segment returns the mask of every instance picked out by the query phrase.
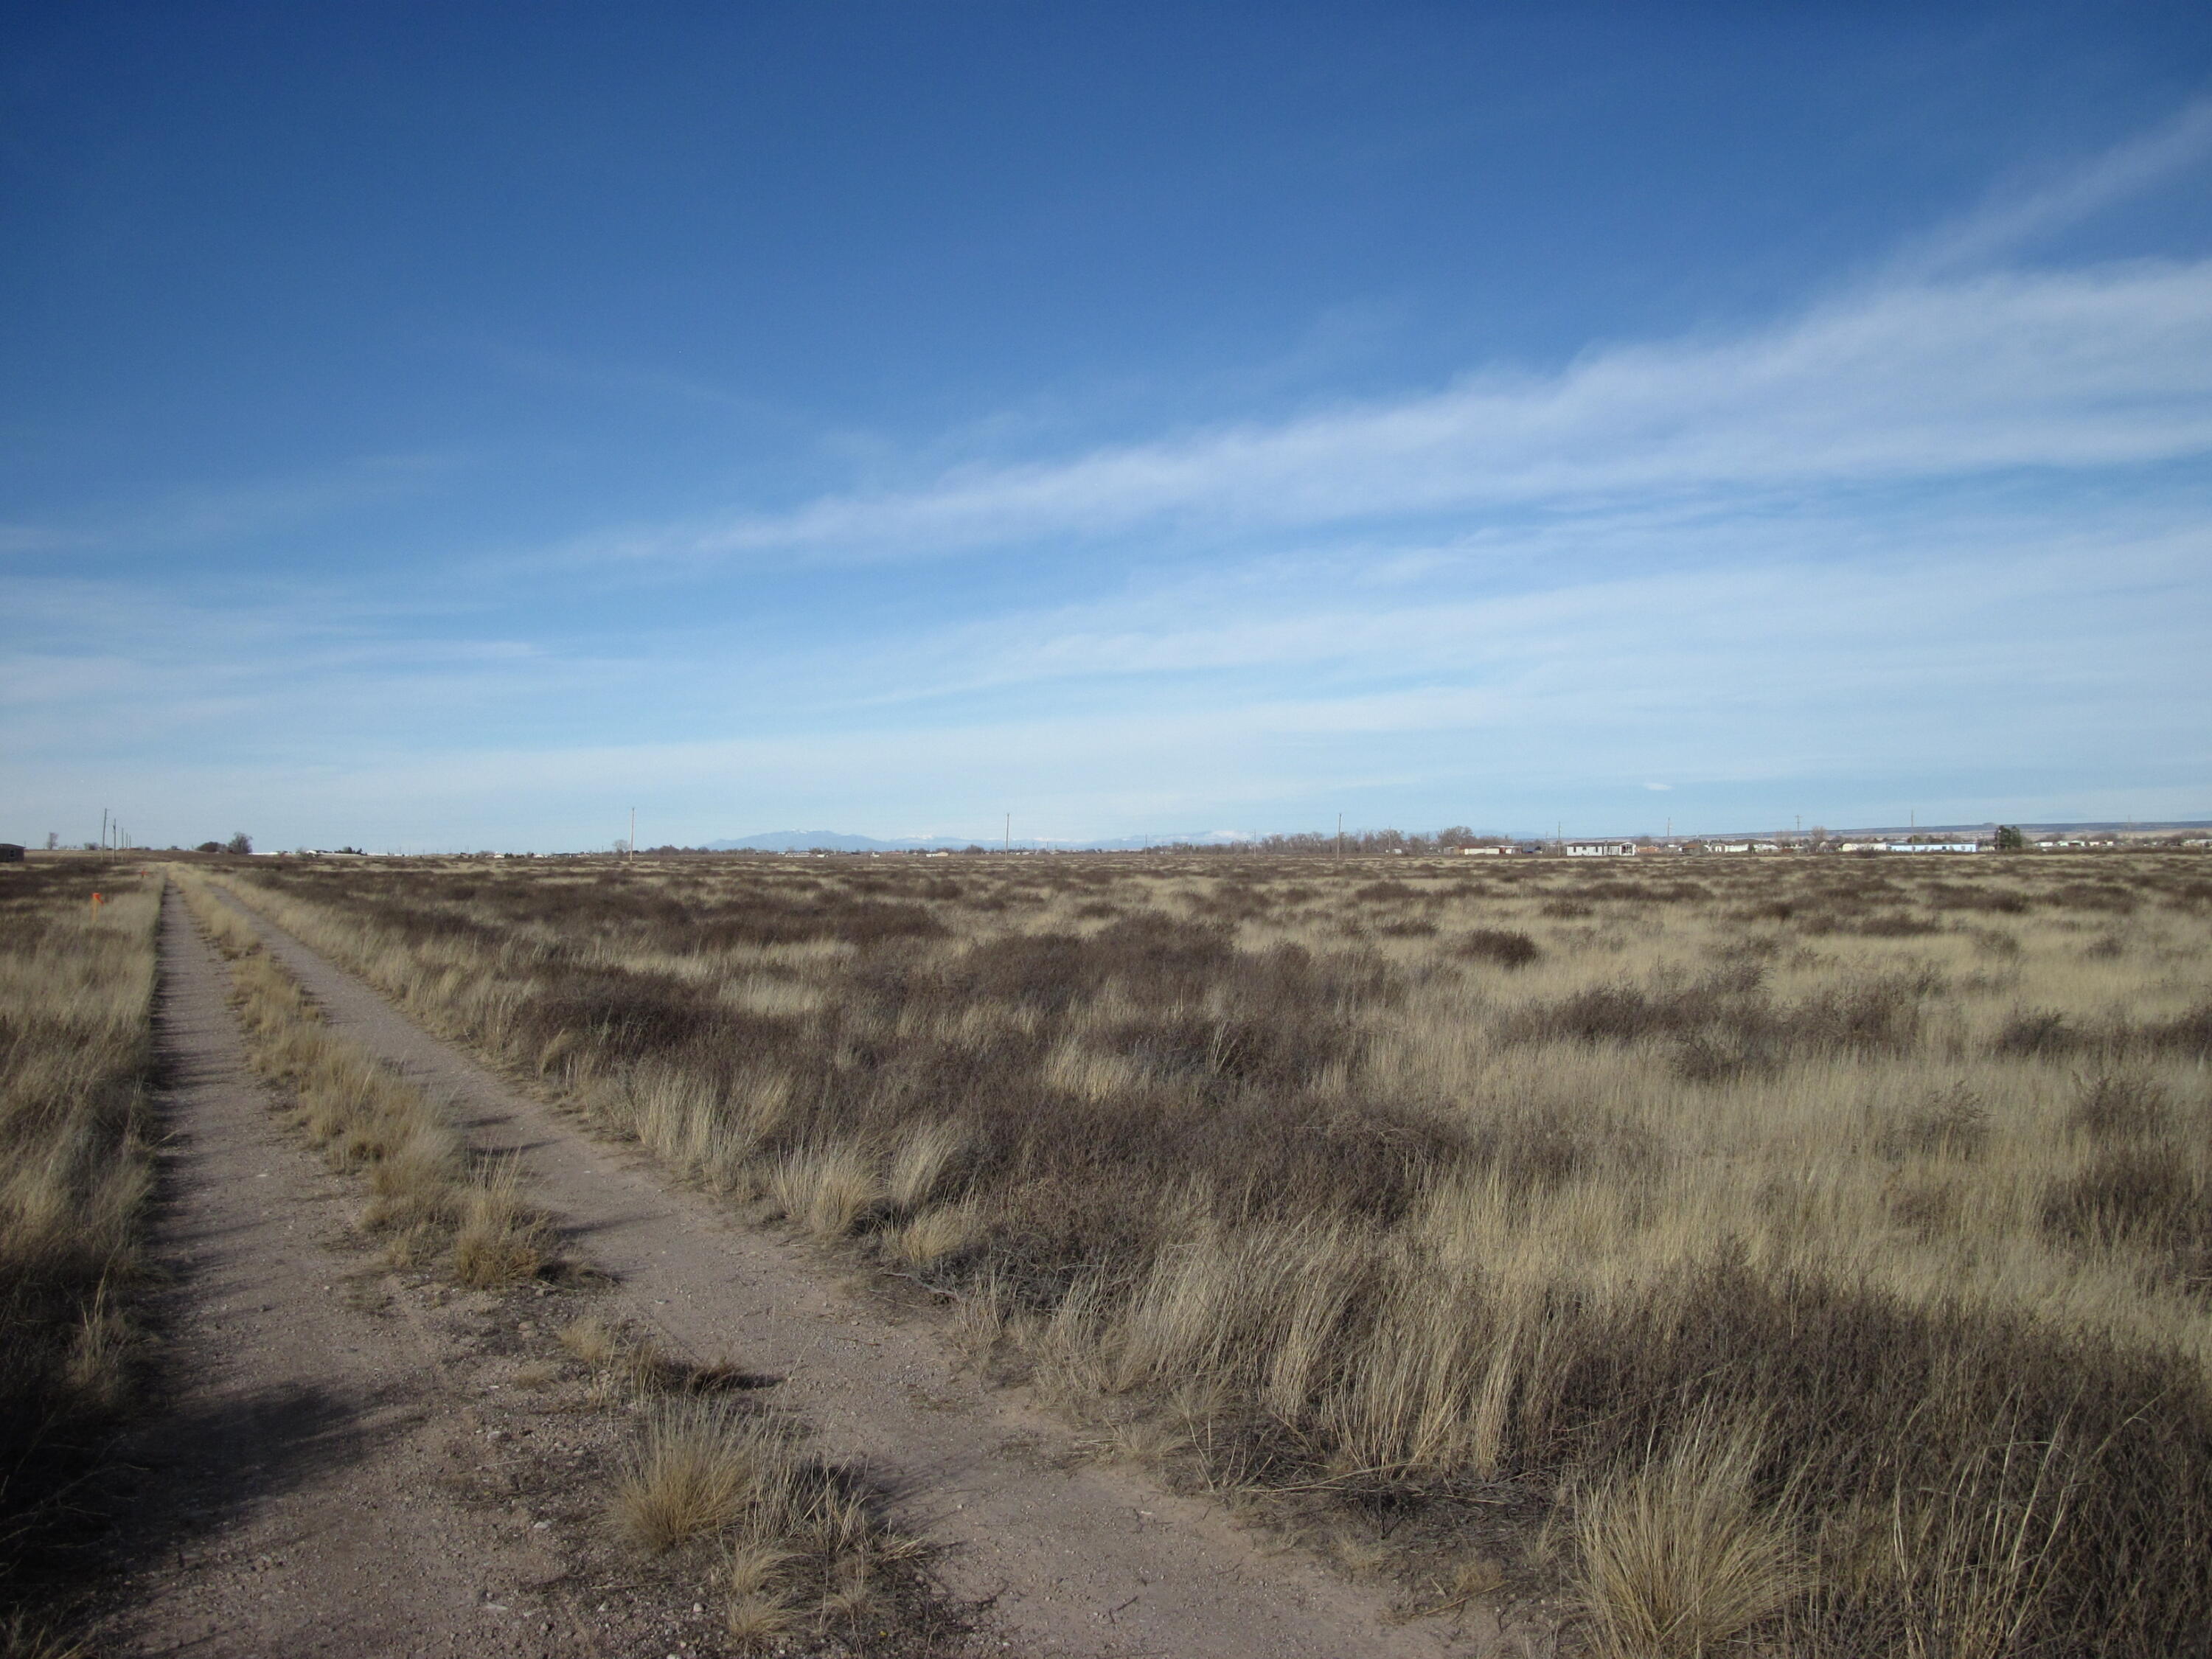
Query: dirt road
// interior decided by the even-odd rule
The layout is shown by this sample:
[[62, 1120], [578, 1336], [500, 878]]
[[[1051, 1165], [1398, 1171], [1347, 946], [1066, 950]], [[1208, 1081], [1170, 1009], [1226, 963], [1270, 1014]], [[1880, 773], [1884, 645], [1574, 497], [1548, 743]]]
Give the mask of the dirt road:
[[[943, 1547], [938, 1572], [953, 1595], [988, 1607], [1013, 1651], [1180, 1659], [1417, 1659], [1496, 1650], [1486, 1630], [1388, 1625], [1382, 1599], [1239, 1528], [1215, 1506], [1173, 1496], [1138, 1474], [1085, 1464], [1069, 1431], [964, 1369], [929, 1318], [892, 1320], [879, 1305], [844, 1293], [809, 1252], [735, 1224], [707, 1197], [667, 1188], [642, 1155], [599, 1143], [404, 1018], [376, 992], [257, 917], [271, 947], [340, 1028], [445, 1100], [477, 1146], [520, 1156], [533, 1191], [586, 1259], [615, 1278], [613, 1313], [653, 1328], [672, 1351], [779, 1376], [778, 1401], [811, 1422], [832, 1456], [868, 1466], [897, 1495], [900, 1524]], [[285, 1639], [258, 1650], [179, 1642], [136, 1651], [444, 1652], [599, 1651], [587, 1617], [553, 1592], [529, 1609], [535, 1649], [480, 1612], [490, 1592], [531, 1580], [532, 1564], [490, 1554], [465, 1508], [438, 1499], [440, 1462], [468, 1424], [437, 1407], [442, 1334], [416, 1322], [412, 1345], [374, 1354], [313, 1237], [339, 1226], [332, 1182], [304, 1155], [276, 1144], [240, 1067], [213, 963], [173, 901], [163, 949], [173, 986], [164, 1027], [198, 1072], [179, 1092], [187, 1147], [179, 1156], [172, 1230], [198, 1311], [180, 1321], [180, 1359], [193, 1377], [174, 1456], [204, 1484], [223, 1550], [149, 1573], [145, 1629], [188, 1615], [210, 1629], [247, 1603], [282, 1608]], [[359, 1563], [342, 1581], [312, 1582], [290, 1564], [319, 1553]], [[436, 1630], [409, 1628], [434, 1613]]]
[[172, 1079], [155, 1249], [171, 1280], [153, 1311], [169, 1392], [127, 1455], [138, 1472], [121, 1550], [128, 1565], [95, 1645], [103, 1654], [567, 1656], [602, 1650], [561, 1596], [537, 1597], [519, 1608], [514, 1592], [562, 1577], [564, 1562], [529, 1533], [504, 1530], [471, 1492], [497, 1454], [470, 1386], [490, 1297], [445, 1301], [395, 1280], [347, 1236], [353, 1191], [282, 1129], [245, 1062], [222, 963], [195, 933], [173, 889], [164, 898], [158, 1025]]

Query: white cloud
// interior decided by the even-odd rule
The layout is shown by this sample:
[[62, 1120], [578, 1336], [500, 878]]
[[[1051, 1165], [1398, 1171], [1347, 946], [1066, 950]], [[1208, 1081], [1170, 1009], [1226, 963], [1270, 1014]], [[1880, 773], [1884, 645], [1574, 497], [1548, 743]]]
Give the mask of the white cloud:
[[[282, 839], [478, 845], [597, 842], [593, 810], [637, 797], [667, 837], [689, 840], [799, 823], [878, 832], [920, 825], [959, 832], [1010, 806], [1032, 835], [1081, 835], [1238, 817], [1269, 829], [1308, 822], [1316, 795], [1424, 803], [1381, 810], [1374, 821], [1548, 823], [1551, 801], [1605, 787], [1694, 823], [1717, 786], [2002, 767], [2074, 778], [2127, 751], [2179, 776], [2212, 757], [2199, 668], [2212, 538], [2148, 514], [2142, 524], [2035, 527], [2027, 518], [1922, 519], [1905, 543], [1868, 557], [1880, 528], [1796, 519], [1784, 526], [1794, 556], [1772, 556], [1773, 526], [1654, 522], [1619, 568], [1566, 585], [1486, 594], [1465, 582], [1493, 554], [1523, 563], [1528, 549], [1506, 537], [1431, 552], [1418, 589], [1351, 585], [1325, 559], [1166, 580], [1103, 603], [1036, 610], [867, 642], [830, 633], [725, 679], [711, 641], [617, 663], [543, 654], [514, 663], [495, 645], [401, 643], [370, 654], [258, 629], [250, 665], [152, 656], [147, 637], [126, 657], [31, 668], [37, 681], [65, 675], [70, 701], [16, 699], [17, 781], [44, 799], [158, 799], [188, 833], [262, 802], [254, 823]], [[135, 746], [120, 785], [83, 778], [81, 759]], [[595, 703], [641, 708], [636, 742], [614, 740]], [[1683, 548], [1718, 536], [1723, 559], [1685, 568]], [[1639, 828], [1630, 805], [1587, 829]], [[190, 726], [191, 743], [144, 744]]]
[[51, 526], [30, 524], [0, 524], [0, 556], [51, 553], [68, 550], [82, 544], [82, 537]]
[[1917, 479], [2014, 468], [2081, 468], [2154, 461], [2212, 450], [2212, 262], [2139, 264], [2094, 270], [1895, 286], [1832, 301], [1784, 325], [1737, 338], [1597, 349], [1553, 375], [1483, 373], [1442, 392], [1347, 408], [1273, 426], [1224, 428], [1031, 465], [962, 470], [907, 494], [825, 498], [788, 514], [744, 517], [718, 527], [635, 532], [602, 549], [621, 553], [885, 558], [1029, 544], [1185, 524], [1212, 532], [1313, 527], [1487, 509], [1579, 505], [1624, 496]]
[[301, 474], [223, 484], [200, 484], [169, 490], [137, 506], [109, 505], [68, 526], [44, 525], [0, 526], [0, 555], [72, 551], [90, 553], [185, 548], [300, 529], [424, 494], [451, 476], [462, 463], [458, 456], [418, 453], [368, 456]]
[[1978, 210], [1911, 244], [1889, 264], [1892, 279], [1920, 279], [1972, 266], [2015, 251], [2035, 240], [2067, 228], [2212, 159], [2212, 98], [2192, 101], [2157, 127], [2058, 176], [2023, 188], [2018, 184], [1993, 194]]

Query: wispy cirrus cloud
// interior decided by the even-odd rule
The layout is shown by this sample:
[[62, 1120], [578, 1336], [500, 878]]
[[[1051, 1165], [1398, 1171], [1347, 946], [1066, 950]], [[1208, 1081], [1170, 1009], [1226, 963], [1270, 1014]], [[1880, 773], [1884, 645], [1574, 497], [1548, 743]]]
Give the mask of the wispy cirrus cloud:
[[370, 507], [424, 495], [451, 477], [464, 463], [456, 456], [432, 453], [365, 456], [293, 475], [174, 488], [129, 504], [109, 502], [74, 514], [64, 521], [0, 526], [0, 555], [134, 553], [240, 541], [340, 521]]
[[48, 525], [16, 523], [0, 525], [0, 556], [13, 555], [34, 555], [65, 552], [86, 544], [81, 534]]
[[1030, 465], [965, 468], [903, 493], [826, 496], [792, 511], [608, 538], [599, 550], [644, 556], [780, 556], [870, 561], [1011, 547], [1041, 538], [1106, 537], [1164, 526], [1216, 532], [1326, 526], [1480, 511], [1580, 505], [1628, 495], [1920, 479], [2010, 468], [2086, 468], [2157, 461], [2212, 450], [2212, 261], [2143, 263], [2080, 271], [2002, 274], [1882, 287], [1828, 301], [1786, 323], [1734, 337], [1595, 349], [1553, 374], [1486, 371], [1443, 391], [1342, 408], [1274, 425], [1227, 427]]
[[1979, 265], [2069, 228], [2188, 173], [2212, 167], [2212, 99], [2198, 99], [2141, 135], [2053, 178], [2014, 182], [1996, 191], [1978, 208], [1906, 246], [1886, 267], [1890, 281], [1920, 280]]

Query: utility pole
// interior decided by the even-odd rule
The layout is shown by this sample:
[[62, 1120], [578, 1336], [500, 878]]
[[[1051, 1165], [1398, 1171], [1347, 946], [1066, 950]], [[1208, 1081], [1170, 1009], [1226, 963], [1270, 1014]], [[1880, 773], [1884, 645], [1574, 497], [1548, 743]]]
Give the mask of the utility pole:
[[1011, 842], [1011, 812], [1006, 813], [1002, 845], [1002, 854], [1010, 854]]
[[1338, 817], [1335, 858], [1337, 863], [1340, 866], [1343, 856], [1343, 817], [1340, 811]]
[[103, 850], [107, 847], [109, 809], [103, 807], [102, 823], [100, 838], [100, 846]]
[[636, 810], [634, 805], [630, 810], [630, 825], [627, 852], [627, 860], [634, 864], [636, 848]]

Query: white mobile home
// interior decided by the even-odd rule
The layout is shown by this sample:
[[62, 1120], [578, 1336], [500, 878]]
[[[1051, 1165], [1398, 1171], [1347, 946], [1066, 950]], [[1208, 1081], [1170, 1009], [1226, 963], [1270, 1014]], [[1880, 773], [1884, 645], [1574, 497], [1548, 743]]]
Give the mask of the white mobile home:
[[1626, 841], [1567, 842], [1563, 848], [1567, 856], [1600, 857], [1612, 856], [1633, 857], [1636, 852], [1635, 843]]
[[1972, 854], [1984, 850], [1984, 844], [1972, 842], [1847, 842], [1838, 844], [1840, 852], [1935, 853]]

